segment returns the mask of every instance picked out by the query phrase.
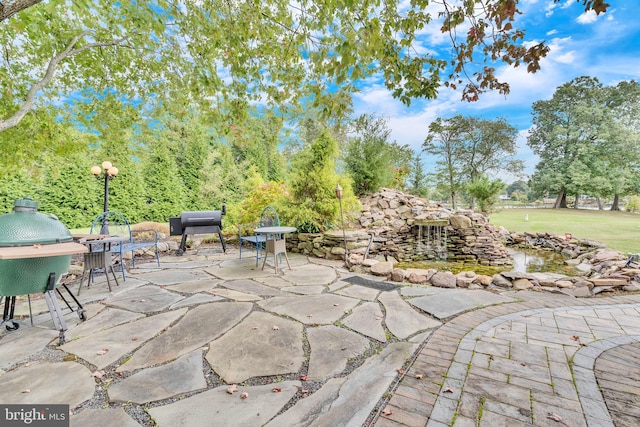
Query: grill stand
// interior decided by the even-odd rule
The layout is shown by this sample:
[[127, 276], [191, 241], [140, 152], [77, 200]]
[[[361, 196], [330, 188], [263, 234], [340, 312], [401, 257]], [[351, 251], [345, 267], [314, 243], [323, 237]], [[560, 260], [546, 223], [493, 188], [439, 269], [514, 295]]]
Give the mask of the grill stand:
[[[84, 309], [77, 299], [64, 283], [61, 285], [67, 292], [75, 302], [78, 308], [74, 310], [59, 288], [55, 288], [55, 273], [50, 273], [48, 280], [47, 288], [44, 295], [55, 329], [59, 331], [59, 345], [65, 344], [65, 332], [68, 328], [56, 296], [55, 290], [71, 311], [76, 311], [81, 321], [85, 321], [87, 317]], [[21, 325], [13, 320], [15, 310], [16, 296], [7, 296], [5, 299], [4, 311], [2, 323], [6, 323], [5, 328], [9, 331], [16, 331]], [[31, 323], [33, 326], [33, 317], [31, 309], [31, 302], [28, 294], [29, 307]]]
[[223, 248], [223, 252], [226, 252], [226, 246], [225, 241], [222, 234], [219, 226], [188, 226], [183, 229], [181, 242], [178, 250], [175, 255], [182, 255], [186, 250], [186, 245], [187, 235], [192, 234], [204, 234], [217, 233], [220, 239]]

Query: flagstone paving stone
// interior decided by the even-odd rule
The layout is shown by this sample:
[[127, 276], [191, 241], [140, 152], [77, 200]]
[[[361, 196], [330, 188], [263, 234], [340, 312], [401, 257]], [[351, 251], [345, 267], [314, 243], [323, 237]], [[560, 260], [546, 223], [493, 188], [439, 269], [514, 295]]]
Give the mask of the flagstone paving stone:
[[[274, 385], [267, 385], [250, 387], [238, 386], [238, 391], [232, 394], [227, 393], [228, 386], [217, 387], [213, 389], [164, 406], [149, 409], [149, 413], [157, 422], [161, 426], [218, 427], [250, 427], [261, 426], [275, 416], [288, 401], [299, 391], [300, 381], [286, 381], [276, 384], [282, 390], [278, 392], [273, 391]], [[245, 391], [249, 396], [244, 399], [240, 397]]]
[[220, 288], [216, 288], [208, 291], [208, 292], [215, 296], [217, 296], [232, 300], [242, 302], [242, 301], [246, 302], [257, 301], [264, 299], [261, 296], [251, 293], [242, 292], [230, 289]]
[[108, 408], [104, 409], [84, 409], [79, 414], [73, 415], [69, 418], [70, 423], [70, 427], [103, 426], [134, 427], [140, 427], [140, 424], [137, 422], [126, 413], [123, 408]]
[[278, 297], [274, 297], [257, 303], [264, 309], [282, 315], [287, 315], [305, 324], [331, 324], [341, 318], [347, 312], [357, 305], [359, 301], [353, 298], [330, 294], [323, 294], [321, 295]]
[[132, 290], [124, 294], [108, 298], [105, 302], [108, 306], [113, 306], [141, 313], [151, 313], [163, 311], [171, 305], [185, 297], [178, 294], [153, 285], [146, 285]]
[[95, 391], [95, 382], [90, 370], [80, 364], [71, 362], [48, 362], [44, 361], [21, 366], [16, 369], [6, 373], [0, 377], [0, 401], [4, 404], [69, 404], [72, 409], [92, 397]]
[[298, 422], [289, 425], [314, 426], [359, 426], [364, 424], [380, 397], [394, 381], [398, 370], [417, 348], [417, 344], [401, 343], [393, 343], [385, 347], [382, 352], [368, 359], [366, 363], [359, 367], [348, 376], [346, 381], [342, 383], [337, 392], [330, 395], [332, 400], [325, 402], [321, 408], [322, 412], [313, 414], [313, 419], [307, 418], [307, 414], [299, 413], [297, 404], [290, 409], [297, 416], [288, 415]]
[[359, 356], [370, 348], [369, 340], [353, 332], [331, 325], [307, 328], [307, 336], [311, 350], [311, 354], [308, 371], [308, 380], [324, 380], [339, 374], [345, 369], [348, 359]]
[[0, 344], [0, 369], [7, 369], [31, 355], [44, 349], [51, 342], [58, 337], [58, 332], [51, 329], [45, 329], [37, 327], [21, 326], [16, 333], [7, 333], [3, 334]]
[[215, 302], [217, 303], [204, 304], [190, 309], [172, 328], [145, 344], [126, 362], [116, 370], [120, 372], [130, 371], [171, 361], [184, 354], [206, 345], [211, 341], [225, 333], [236, 325], [250, 313], [252, 307], [251, 303], [227, 302]]
[[74, 340], [65, 344], [60, 348], [69, 353], [74, 354], [101, 369], [113, 363], [128, 353], [139, 347], [185, 314], [188, 309], [185, 308], [151, 316], [150, 316]]
[[420, 331], [437, 327], [441, 325], [441, 322], [421, 314], [416, 311], [399, 296], [397, 292], [382, 292], [378, 298], [380, 302], [384, 305], [386, 311], [385, 322], [391, 333], [400, 339], [404, 339]]
[[474, 308], [479, 308], [485, 306], [515, 301], [512, 298], [505, 296], [481, 290], [447, 289], [446, 291], [433, 295], [415, 298], [408, 300], [411, 304], [431, 314], [439, 319], [444, 319]]
[[280, 296], [285, 295], [285, 293], [273, 288], [259, 283], [253, 280], [247, 279], [242, 279], [238, 280], [232, 280], [224, 282], [223, 287], [232, 290], [245, 293], [250, 293], [265, 297], [268, 296]]
[[314, 264], [308, 264], [297, 267], [292, 270], [284, 269], [285, 272], [283, 276], [284, 280], [294, 283], [299, 286], [328, 285], [336, 280], [337, 275], [334, 269], [330, 267]]
[[381, 291], [374, 289], [358, 285], [350, 285], [352, 286], [345, 287], [335, 292], [337, 294], [360, 299], [368, 301], [374, 301]]
[[207, 386], [203, 373], [202, 351], [198, 349], [184, 355], [172, 362], [156, 367], [143, 370], [115, 384], [109, 385], [108, 394], [112, 402], [132, 402], [140, 404], [157, 401], [193, 391], [204, 390]]
[[163, 269], [158, 271], [144, 272], [135, 276], [136, 279], [146, 281], [158, 285], [164, 285], [166, 286], [201, 279], [211, 278], [212, 277], [205, 272], [198, 269], [181, 269], [183, 270], [175, 269]]
[[144, 314], [123, 310], [116, 308], [106, 307], [101, 312], [85, 321], [80, 323], [66, 332], [65, 336], [67, 341], [68, 342], [81, 337], [90, 335], [123, 324], [139, 319], [144, 318]]
[[253, 312], [237, 326], [221, 337], [211, 342], [206, 358], [216, 373], [228, 383], [237, 383], [256, 376], [265, 376], [298, 373], [304, 361], [304, 353], [302, 345], [303, 329], [300, 323], [263, 312]]
[[310, 286], [289, 286], [281, 288], [281, 290], [291, 293], [301, 295], [319, 295], [325, 292], [326, 287], [321, 285], [314, 285]]
[[382, 326], [383, 318], [384, 318], [382, 310], [378, 303], [370, 302], [366, 302], [352, 309], [352, 314], [348, 315], [343, 321], [346, 326], [362, 334], [381, 342], [386, 342], [386, 332]]
[[204, 291], [208, 291], [216, 287], [221, 283], [223, 283], [222, 279], [218, 279], [209, 277], [205, 278], [166, 286], [166, 289], [173, 291], [184, 293], [199, 293]]
[[174, 309], [183, 307], [187, 307], [224, 300], [224, 297], [215, 296], [208, 294], [195, 294], [190, 296], [171, 305], [168, 309]]

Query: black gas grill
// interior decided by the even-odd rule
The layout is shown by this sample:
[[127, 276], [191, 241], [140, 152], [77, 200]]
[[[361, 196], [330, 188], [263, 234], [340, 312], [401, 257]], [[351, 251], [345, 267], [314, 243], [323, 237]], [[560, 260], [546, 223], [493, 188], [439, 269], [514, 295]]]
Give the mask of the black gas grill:
[[206, 211], [192, 211], [182, 212], [181, 217], [174, 217], [170, 218], [170, 236], [176, 236], [181, 235], [182, 237], [180, 246], [176, 255], [182, 255], [186, 249], [186, 240], [188, 235], [217, 233], [221, 241], [224, 253], [226, 250], [226, 245], [221, 231], [222, 227], [222, 216], [226, 214], [226, 205], [222, 204], [222, 210]]

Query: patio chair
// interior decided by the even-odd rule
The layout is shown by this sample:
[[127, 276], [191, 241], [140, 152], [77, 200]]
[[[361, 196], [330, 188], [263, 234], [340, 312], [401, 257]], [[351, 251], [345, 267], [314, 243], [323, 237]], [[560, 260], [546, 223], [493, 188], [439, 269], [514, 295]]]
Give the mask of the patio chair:
[[242, 257], [242, 250], [243, 242], [247, 243], [251, 243], [255, 246], [256, 256], [256, 268], [258, 265], [259, 261], [262, 257], [262, 253], [265, 249], [266, 235], [259, 235], [253, 234], [253, 229], [263, 227], [280, 226], [279, 218], [276, 210], [272, 206], [268, 206], [263, 209], [258, 223], [246, 224], [238, 225], [238, 229], [240, 260]]
[[108, 234], [111, 236], [123, 237], [127, 239], [119, 244], [115, 244], [111, 245], [111, 251], [114, 256], [117, 256], [118, 265], [123, 276], [123, 280], [126, 280], [123, 254], [131, 251], [131, 258], [132, 266], [135, 267], [135, 263], [136, 251], [143, 249], [153, 249], [158, 267], [160, 266], [158, 247], [158, 235], [156, 230], [132, 230], [129, 221], [122, 213], [115, 211], [108, 211], [99, 215], [93, 222], [91, 227], [90, 234]]

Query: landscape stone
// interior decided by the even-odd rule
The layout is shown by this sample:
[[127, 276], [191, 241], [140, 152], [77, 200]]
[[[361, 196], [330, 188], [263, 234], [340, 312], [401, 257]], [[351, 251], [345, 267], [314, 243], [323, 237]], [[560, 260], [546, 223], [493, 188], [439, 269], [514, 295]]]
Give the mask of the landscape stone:
[[306, 398], [298, 400], [294, 406], [278, 416], [265, 425], [265, 427], [274, 427], [313, 426], [315, 421], [318, 416], [328, 411], [333, 403], [338, 399], [341, 388], [347, 380], [347, 376], [343, 378], [334, 378], [330, 379], [318, 390]]
[[298, 372], [305, 359], [302, 345], [303, 329], [300, 323], [272, 315], [273, 314], [253, 311], [245, 320], [218, 339], [211, 342], [206, 358], [215, 372], [227, 383], [237, 383], [256, 376], [280, 375]]
[[325, 291], [326, 287], [319, 285], [314, 285], [312, 286], [289, 286], [281, 288], [281, 290], [286, 292], [291, 293], [302, 295], [320, 295]]
[[168, 286], [191, 281], [210, 278], [207, 274], [200, 270], [192, 270], [186, 269], [178, 270], [169, 269], [157, 271], [147, 272], [133, 276], [137, 279], [152, 283], [158, 285]]
[[427, 283], [428, 280], [426, 275], [421, 275], [414, 272], [410, 272], [407, 281], [414, 284], [422, 284]]
[[130, 311], [107, 307], [96, 315], [84, 322], [80, 323], [67, 331], [65, 335], [67, 342], [71, 341], [77, 338], [98, 332], [104, 330], [145, 317], [145, 315], [140, 313], [135, 313]]
[[400, 339], [404, 339], [420, 331], [427, 329], [434, 328], [441, 325], [439, 321], [423, 315], [419, 313], [400, 297], [397, 292], [382, 292], [378, 299], [384, 306], [386, 311], [385, 324], [391, 333]]
[[393, 264], [392, 262], [388, 262], [384, 261], [386, 262], [379, 262], [371, 266], [371, 273], [375, 275], [382, 276], [386, 276], [390, 275], [393, 270]]
[[452, 289], [437, 295], [414, 298], [409, 300], [409, 303], [434, 316], [439, 319], [445, 319], [473, 308], [509, 302], [513, 302], [512, 298], [483, 290], [466, 290]]
[[575, 287], [572, 289], [572, 293], [574, 297], [588, 297], [592, 296], [591, 289], [587, 286], [581, 286], [579, 287]]
[[70, 427], [103, 426], [134, 427], [138, 427], [141, 425], [137, 422], [126, 413], [122, 407], [116, 408], [94, 409], [84, 409], [79, 414], [71, 415], [69, 419], [70, 423]]
[[33, 328], [29, 328], [22, 326], [17, 333], [3, 335], [0, 344], [0, 369], [7, 369], [33, 354], [41, 351], [58, 336], [58, 332], [50, 329]]
[[219, 302], [215, 303], [204, 304], [190, 309], [172, 328], [145, 344], [127, 361], [117, 369], [118, 372], [131, 371], [141, 368], [166, 363], [207, 344], [211, 341], [225, 333], [235, 326], [251, 312], [252, 304], [244, 302]]
[[574, 286], [573, 282], [570, 280], [559, 280], [555, 282], [555, 285], [560, 288], [573, 288]]
[[475, 282], [480, 284], [485, 287], [490, 285], [493, 281], [493, 277], [492, 276], [484, 275], [478, 275], [475, 280]]
[[306, 324], [332, 324], [340, 318], [359, 303], [357, 299], [331, 294], [321, 294], [323, 295], [273, 297], [256, 303], [265, 310], [282, 315], [286, 315]]
[[350, 286], [343, 288], [336, 292], [338, 294], [363, 300], [370, 301], [374, 301], [380, 292], [379, 290], [363, 286], [357, 285], [350, 285]]
[[183, 296], [153, 285], [146, 285], [129, 291], [125, 293], [107, 299], [105, 302], [108, 306], [113, 306], [137, 312], [144, 313], [160, 312], [176, 302], [184, 298]]
[[[251, 427], [263, 425], [277, 414], [292, 397], [299, 391], [300, 381], [285, 381], [277, 384], [281, 391], [277, 393], [273, 392], [274, 385], [270, 384], [252, 387], [239, 385], [237, 393], [231, 394], [227, 393], [227, 385], [209, 390], [170, 404], [148, 409], [150, 414], [160, 426], [217, 427]], [[245, 400], [239, 397], [244, 392], [248, 392], [248, 396]]]
[[324, 285], [328, 285], [337, 279], [337, 275], [335, 271], [332, 267], [315, 264], [308, 264], [306, 265], [299, 266], [292, 270], [283, 269], [284, 273], [283, 279], [292, 283], [301, 286]]
[[386, 334], [384, 329], [382, 326], [382, 321], [384, 317], [381, 309], [377, 303], [371, 302], [366, 302], [354, 308], [351, 314], [344, 319], [343, 322], [347, 327], [381, 342], [386, 342]]
[[69, 353], [74, 354], [101, 369], [113, 363], [159, 333], [186, 313], [188, 309], [185, 308], [150, 316], [89, 335], [65, 344], [60, 348]]
[[62, 362], [51, 362], [43, 361], [21, 366], [0, 376], [0, 403], [5, 404], [69, 404], [71, 409], [92, 397], [95, 391], [95, 383], [90, 370], [78, 363]]
[[430, 280], [432, 286], [444, 288], [455, 288], [457, 283], [456, 277], [452, 272], [446, 271], [441, 272], [439, 271], [432, 276]]
[[280, 296], [285, 294], [276, 288], [270, 287], [259, 283], [253, 280], [245, 279], [241, 279], [239, 280], [233, 280], [224, 282], [223, 287], [229, 289], [234, 290], [239, 292], [255, 294], [259, 296]]
[[319, 411], [312, 420], [308, 419], [298, 425], [321, 426], [359, 426], [363, 425], [374, 407], [395, 379], [398, 367], [403, 365], [415, 350], [418, 344], [408, 343], [393, 343], [385, 347], [380, 354], [373, 356], [363, 365], [353, 371], [335, 394], [330, 395], [336, 398], [332, 401], [326, 400], [320, 408], [316, 407]]
[[588, 279], [594, 286], [599, 287], [617, 287], [626, 286], [629, 281], [624, 279], [608, 278], [600, 278], [598, 279]]
[[404, 270], [398, 268], [394, 268], [392, 272], [391, 271], [390, 280], [391, 280], [395, 282], [403, 282], [405, 278], [405, 274]]
[[513, 281], [513, 288], [517, 290], [527, 290], [533, 288], [534, 285], [528, 279], [524, 278], [520, 278]]
[[204, 279], [196, 280], [175, 284], [166, 287], [166, 289], [178, 292], [185, 293], [199, 293], [204, 291], [208, 291], [218, 286], [223, 281], [219, 279], [209, 278]]
[[496, 286], [504, 288], [509, 288], [513, 287], [513, 283], [507, 278], [501, 274], [495, 274], [492, 279], [492, 283]]
[[108, 392], [111, 402], [130, 402], [141, 404], [169, 398], [184, 393], [205, 389], [207, 385], [203, 373], [202, 350], [195, 350], [178, 358], [174, 362], [140, 371], [109, 387]]
[[346, 366], [349, 358], [360, 356], [369, 348], [369, 340], [353, 332], [331, 325], [327, 325], [314, 328], [307, 328], [306, 332], [311, 350], [311, 355], [309, 363], [308, 376], [308, 380], [324, 380], [342, 373]]
[[453, 215], [449, 217], [449, 222], [451, 226], [455, 229], [463, 229], [470, 228], [472, 227], [472, 223], [470, 218], [466, 216], [462, 215]]
[[224, 298], [208, 294], [204, 294], [198, 293], [199, 294], [194, 294], [184, 299], [177, 302], [169, 307], [169, 309], [174, 309], [184, 307], [188, 307], [208, 303], [219, 301], [222, 301]]
[[242, 292], [230, 289], [222, 288], [218, 287], [207, 291], [213, 295], [225, 298], [236, 301], [243, 302], [248, 302], [261, 300], [262, 298], [261, 296], [251, 293]]

